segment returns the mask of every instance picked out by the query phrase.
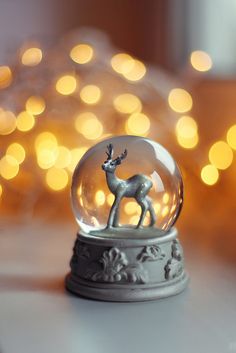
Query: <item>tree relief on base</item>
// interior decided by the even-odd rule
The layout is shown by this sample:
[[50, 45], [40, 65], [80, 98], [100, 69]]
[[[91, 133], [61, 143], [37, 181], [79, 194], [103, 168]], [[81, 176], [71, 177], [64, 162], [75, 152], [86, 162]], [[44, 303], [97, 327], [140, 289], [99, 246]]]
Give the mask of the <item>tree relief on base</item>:
[[171, 256], [172, 256], [167, 262], [164, 268], [165, 272], [165, 279], [168, 280], [173, 279], [179, 276], [183, 273], [184, 269], [183, 262], [183, 253], [182, 248], [178, 240], [176, 238], [174, 241], [173, 239], [171, 250]]

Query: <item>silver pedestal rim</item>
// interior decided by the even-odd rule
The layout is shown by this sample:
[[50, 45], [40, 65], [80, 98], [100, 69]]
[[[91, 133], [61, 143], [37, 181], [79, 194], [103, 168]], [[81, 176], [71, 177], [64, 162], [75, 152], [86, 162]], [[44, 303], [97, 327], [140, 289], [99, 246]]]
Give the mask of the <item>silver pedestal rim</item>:
[[147, 286], [146, 285], [142, 286], [138, 285], [127, 288], [127, 286], [118, 285], [114, 287], [108, 286], [104, 284], [94, 285], [96, 284], [84, 280], [69, 273], [66, 277], [65, 282], [67, 290], [72, 293], [80, 296], [92, 299], [96, 299], [101, 301], [120, 302], [140, 302], [160, 299], [175, 295], [181, 292], [187, 287], [189, 280], [189, 275], [184, 271], [181, 276], [170, 281], [156, 284], [154, 283]]

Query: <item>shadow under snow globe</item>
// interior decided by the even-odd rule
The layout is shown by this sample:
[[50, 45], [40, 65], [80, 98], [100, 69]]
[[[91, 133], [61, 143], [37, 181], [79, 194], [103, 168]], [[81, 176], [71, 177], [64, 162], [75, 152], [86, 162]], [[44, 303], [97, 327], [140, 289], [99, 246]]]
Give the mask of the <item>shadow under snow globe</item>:
[[136, 136], [120, 136], [110, 138], [99, 143], [88, 150], [78, 164], [73, 174], [71, 191], [73, 212], [79, 227], [71, 261], [71, 271], [66, 278], [66, 286], [68, 290], [76, 294], [96, 299], [112, 301], [143, 301], [166, 297], [181, 292], [187, 285], [188, 277], [184, 269], [183, 251], [177, 236], [177, 230], [173, 226], [177, 219], [182, 207], [183, 199], [183, 187], [182, 178], [178, 167], [171, 155], [163, 146], [147, 138]]

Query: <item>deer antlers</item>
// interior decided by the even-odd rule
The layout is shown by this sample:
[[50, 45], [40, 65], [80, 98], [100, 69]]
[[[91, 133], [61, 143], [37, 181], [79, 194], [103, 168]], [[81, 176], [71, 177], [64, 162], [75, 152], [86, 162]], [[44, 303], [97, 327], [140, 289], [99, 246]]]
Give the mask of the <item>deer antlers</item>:
[[107, 147], [108, 152], [106, 152], [107, 156], [107, 160], [108, 160], [112, 159], [113, 155], [113, 145], [111, 144], [110, 143]]
[[121, 153], [121, 155], [116, 158], [113, 162], [117, 165], [121, 164], [122, 160], [126, 158], [127, 154], [127, 150], [125, 149], [123, 153]]
[[[114, 158], [113, 163], [115, 163], [117, 165], [121, 164], [122, 160], [126, 158], [127, 156], [127, 149], [125, 149], [124, 152], [115, 159]], [[108, 158], [107, 159], [107, 160], [111, 160], [112, 159], [114, 150], [113, 151], [113, 146], [114, 145], [110, 144], [107, 146], [107, 150], [108, 150], [106, 153]]]

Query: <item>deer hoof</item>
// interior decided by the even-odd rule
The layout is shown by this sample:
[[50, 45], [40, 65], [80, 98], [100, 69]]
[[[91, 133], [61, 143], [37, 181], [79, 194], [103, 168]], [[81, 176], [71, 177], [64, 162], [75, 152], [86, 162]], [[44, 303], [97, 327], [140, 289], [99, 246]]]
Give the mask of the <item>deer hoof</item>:
[[105, 229], [108, 230], [113, 229], [111, 228], [115, 228], [111, 225], [107, 225]]
[[141, 225], [138, 225], [134, 228], [138, 229], [142, 229], [145, 228]]

